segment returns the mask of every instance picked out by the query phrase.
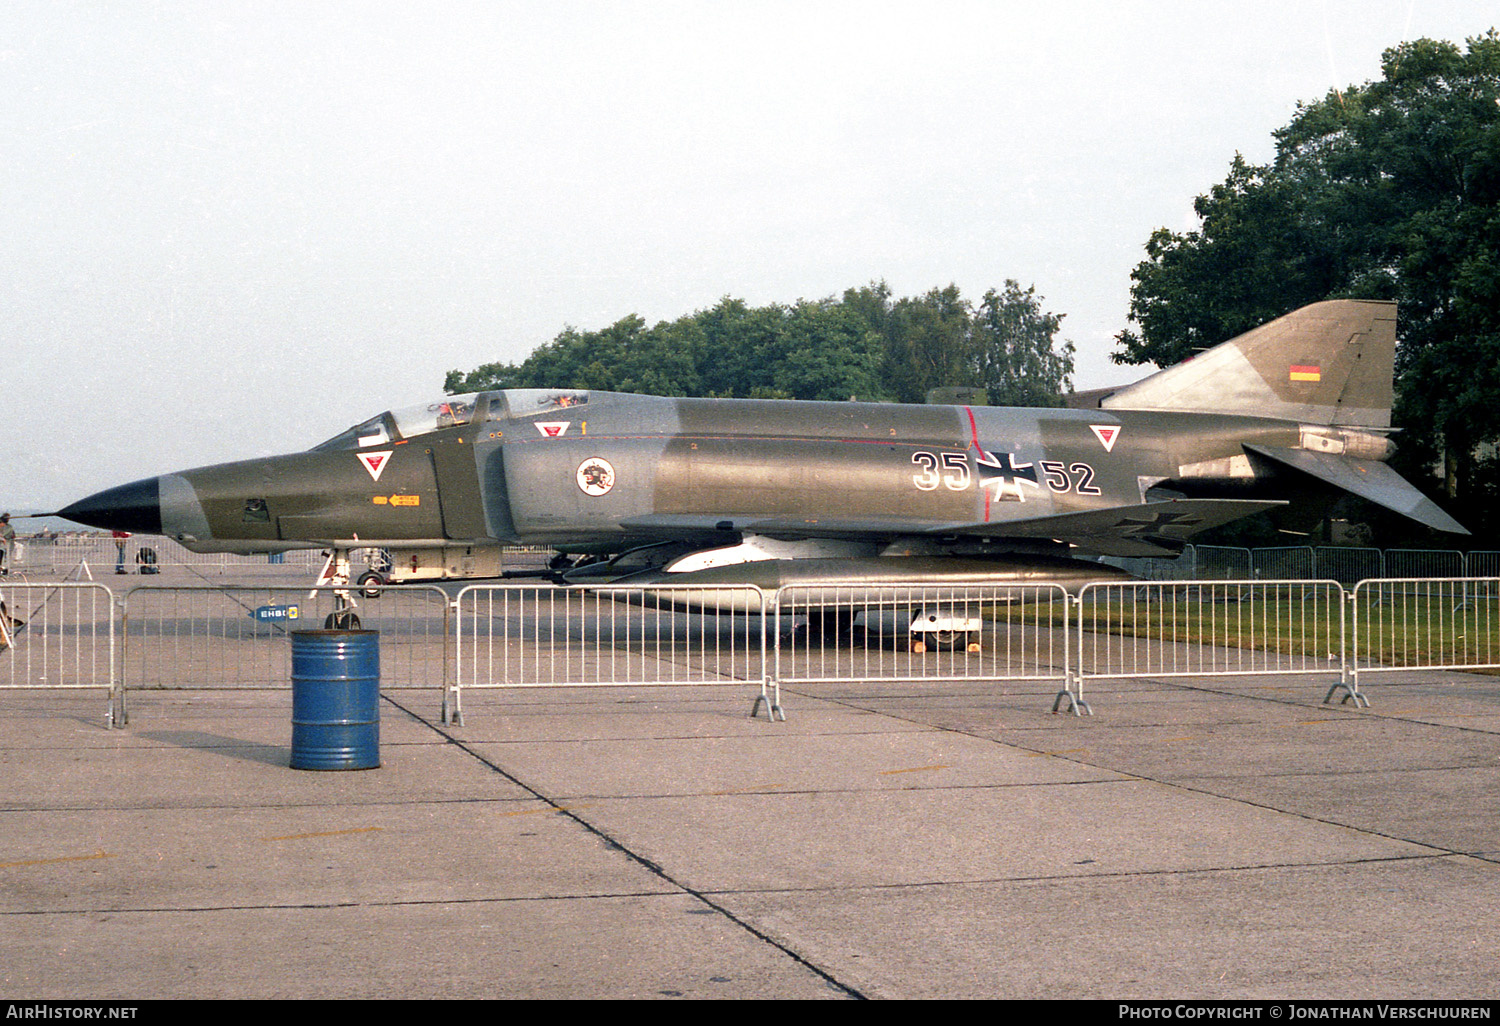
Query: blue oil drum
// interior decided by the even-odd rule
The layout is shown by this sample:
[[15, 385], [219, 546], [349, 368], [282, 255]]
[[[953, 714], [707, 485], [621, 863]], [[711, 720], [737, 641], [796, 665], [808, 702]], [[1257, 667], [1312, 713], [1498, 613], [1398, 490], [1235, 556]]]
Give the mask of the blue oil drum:
[[293, 695], [291, 768], [311, 770], [355, 770], [379, 767], [379, 632], [371, 630], [306, 630], [292, 632], [292, 691]]

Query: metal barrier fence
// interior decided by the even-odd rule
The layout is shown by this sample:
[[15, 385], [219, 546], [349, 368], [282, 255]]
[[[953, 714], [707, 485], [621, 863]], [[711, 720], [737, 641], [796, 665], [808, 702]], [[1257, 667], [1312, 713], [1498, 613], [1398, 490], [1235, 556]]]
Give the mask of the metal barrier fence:
[[1345, 663], [1345, 592], [1336, 581], [1200, 581], [1196, 582], [1111, 582], [1086, 585], [1080, 590], [1077, 613], [1078, 667], [1074, 711], [1088, 708], [1082, 696], [1084, 679], [1152, 677], [1338, 673], [1342, 682]]
[[23, 583], [8, 579], [0, 591], [0, 689], [104, 689], [107, 696], [106, 724], [116, 723], [114, 692], [116, 664], [114, 599], [109, 589], [100, 584]]
[[949, 681], [1055, 680], [1066, 686], [1070, 670], [1067, 630], [1069, 594], [1057, 584], [916, 586], [851, 584], [818, 586], [785, 585], [774, 595], [774, 687], [782, 684], [890, 680], [925, 682]]
[[1253, 578], [1253, 559], [1250, 548], [1199, 545], [1192, 547], [1191, 579], [1241, 580]]
[[[462, 723], [462, 691], [467, 688], [743, 683], [759, 687], [752, 716], [763, 702], [781, 718], [781, 683], [1061, 680], [1057, 701], [1085, 711], [1084, 682], [1118, 678], [1336, 674], [1325, 701], [1342, 688], [1356, 705], [1369, 704], [1358, 685], [1363, 676], [1402, 670], [1500, 670], [1500, 578], [1373, 578], [1347, 591], [1334, 580], [1115, 582], [1086, 585], [1072, 598], [1057, 584], [915, 587], [855, 584], [783, 587], [771, 596], [751, 586], [607, 587], [585, 591], [529, 583], [467, 586], [453, 599], [435, 586], [392, 586], [357, 607], [362, 626], [382, 632], [382, 684], [388, 688], [440, 689], [444, 720]], [[129, 690], [290, 687], [290, 631], [321, 627], [337, 603], [332, 589], [137, 586], [118, 601], [103, 584], [16, 582], [0, 585], [0, 688], [106, 689], [111, 695], [107, 722], [124, 723]]]
[[1383, 577], [1391, 579], [1424, 578], [1459, 578], [1465, 576], [1465, 558], [1462, 552], [1451, 550], [1427, 550], [1385, 549]]
[[1359, 675], [1410, 669], [1443, 670], [1491, 669], [1500, 666], [1500, 578], [1414, 579], [1363, 580], [1353, 590], [1353, 643], [1350, 661], [1351, 690], [1357, 704], [1368, 704], [1358, 689]]
[[1364, 579], [1384, 576], [1384, 553], [1380, 549], [1351, 547], [1317, 547], [1312, 549], [1315, 569], [1314, 576], [1335, 580], [1347, 588]]
[[[1487, 578], [1500, 576], [1500, 551], [1485, 551], [1475, 550], [1465, 554], [1464, 577]], [[1374, 578], [1385, 574], [1371, 574], [1366, 577]]]
[[567, 686], [662, 685], [745, 682], [761, 689], [752, 714], [766, 701], [774, 713], [780, 708], [767, 694], [765, 593], [751, 586], [701, 586], [603, 587], [584, 590], [518, 584], [469, 586], [460, 591], [455, 602], [456, 658], [451, 703], [445, 701], [445, 718], [461, 724], [463, 689]]
[[[1361, 580], [1390, 577], [1484, 577], [1500, 575], [1500, 551], [1476, 550], [1465, 553], [1454, 550], [1397, 549], [1386, 550], [1340, 546], [1289, 546], [1252, 549], [1226, 546], [1188, 545], [1179, 557], [1107, 558], [1104, 562], [1126, 568], [1141, 580], [1334, 579], [1349, 587]], [[207, 573], [247, 572], [268, 574], [312, 572], [322, 567], [326, 552], [316, 549], [294, 550], [272, 556], [191, 552], [170, 538], [141, 535], [126, 541], [124, 565], [132, 575], [140, 569], [136, 554], [144, 547], [154, 551], [157, 567], [188, 567]], [[87, 563], [92, 573], [110, 573], [117, 561], [117, 551], [110, 536], [97, 534], [21, 539], [14, 560], [15, 571], [58, 576]], [[545, 546], [507, 546], [502, 553], [505, 569], [542, 567], [557, 553]], [[363, 550], [356, 550], [356, 565], [369, 565]]]
[[[181, 587], [146, 585], [134, 588], [123, 598], [121, 632], [120, 722], [126, 722], [125, 695], [126, 691], [213, 688], [279, 689], [290, 686], [292, 631], [323, 628], [338, 604], [335, 590], [226, 584], [220, 587]], [[451, 675], [449, 599], [440, 588], [420, 584], [385, 587], [378, 598], [364, 599], [355, 612], [362, 628], [381, 631], [380, 675], [382, 688], [444, 690]]]
[[1418, 578], [1500, 577], [1500, 551], [1474, 550], [1465, 553], [1454, 550], [1381, 549], [1339, 546], [1304, 546], [1251, 549], [1217, 546], [1188, 546], [1175, 558], [1107, 558], [1102, 561], [1125, 569], [1138, 579], [1152, 581], [1275, 579], [1336, 580], [1348, 588], [1363, 580], [1389, 577]]
[[1250, 576], [1255, 579], [1280, 580], [1311, 580], [1315, 578], [1317, 562], [1314, 550], [1307, 546], [1290, 546], [1250, 549], [1252, 572]]

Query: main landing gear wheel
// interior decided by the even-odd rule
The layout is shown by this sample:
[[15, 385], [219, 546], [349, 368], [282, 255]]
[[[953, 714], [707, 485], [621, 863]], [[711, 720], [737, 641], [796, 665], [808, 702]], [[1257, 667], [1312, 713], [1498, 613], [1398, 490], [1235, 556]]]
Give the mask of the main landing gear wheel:
[[830, 612], [812, 612], [808, 613], [807, 634], [809, 643], [817, 642], [827, 645], [836, 645], [852, 636], [855, 614], [851, 611], [832, 611]]
[[378, 598], [387, 581], [381, 574], [373, 570], [368, 570], [359, 577], [357, 582], [362, 596], [371, 599]]
[[939, 630], [930, 633], [927, 640], [934, 650], [950, 651], [966, 647], [969, 639], [969, 633], [965, 631], [951, 630]]

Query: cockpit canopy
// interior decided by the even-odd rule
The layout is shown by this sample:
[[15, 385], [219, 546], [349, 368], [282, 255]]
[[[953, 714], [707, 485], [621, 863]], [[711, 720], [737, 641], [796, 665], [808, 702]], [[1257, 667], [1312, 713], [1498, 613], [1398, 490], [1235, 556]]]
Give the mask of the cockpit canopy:
[[312, 451], [332, 451], [356, 449], [406, 440], [446, 428], [468, 424], [477, 417], [489, 421], [533, 416], [586, 404], [590, 397], [587, 391], [527, 389], [513, 389], [502, 391], [480, 392], [448, 396], [436, 401], [384, 412], [350, 428], [314, 447]]

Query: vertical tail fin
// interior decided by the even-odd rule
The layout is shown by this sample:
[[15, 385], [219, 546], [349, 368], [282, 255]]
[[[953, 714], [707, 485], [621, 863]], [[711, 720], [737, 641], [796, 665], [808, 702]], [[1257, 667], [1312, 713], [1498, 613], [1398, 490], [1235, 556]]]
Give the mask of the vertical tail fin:
[[1392, 301], [1332, 300], [1308, 305], [1115, 392], [1099, 404], [1105, 409], [1170, 410], [1256, 415], [1319, 424], [1389, 428], [1393, 388], [1396, 306]]

